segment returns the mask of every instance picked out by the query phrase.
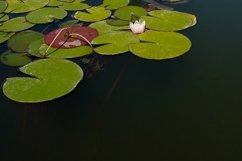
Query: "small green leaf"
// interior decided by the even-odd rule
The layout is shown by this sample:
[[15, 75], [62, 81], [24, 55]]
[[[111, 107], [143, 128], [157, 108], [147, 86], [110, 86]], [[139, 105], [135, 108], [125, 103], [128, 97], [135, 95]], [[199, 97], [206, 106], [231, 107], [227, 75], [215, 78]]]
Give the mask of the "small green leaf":
[[23, 77], [7, 78], [6, 82], [3, 85], [3, 93], [9, 98], [13, 100], [18, 102], [31, 103], [35, 103], [47, 101], [55, 99], [63, 96], [67, 94], [72, 91], [83, 78], [83, 72], [81, 68], [76, 64], [71, 61], [66, 60], [62, 59], [55, 59], [44, 59], [35, 61], [20, 68], [20, 71], [30, 76], [31, 77]]
[[75, 0], [74, 2], [70, 3], [62, 3], [64, 4], [58, 7], [60, 7], [66, 10], [73, 11], [75, 11], [80, 10], [78, 11], [83, 10], [91, 7], [89, 5], [85, 3], [80, 3], [84, 1], [82, 0]]
[[56, 19], [62, 19], [67, 16], [67, 12], [64, 9], [51, 7], [47, 7], [43, 8], [33, 11], [26, 15], [26, 17], [27, 21], [28, 21], [35, 24], [43, 24], [52, 22]]
[[15, 53], [10, 50], [7, 51], [1, 54], [0, 58], [2, 63], [9, 66], [13, 66], [17, 67], [18, 66], [22, 66], [27, 64], [31, 62], [32, 61], [27, 55], [27, 53]]
[[139, 36], [141, 43], [131, 44], [130, 45], [130, 50], [133, 54], [142, 58], [149, 59], [153, 59], [157, 60], [173, 58], [179, 56], [183, 54], [189, 50], [191, 46], [191, 42], [188, 38], [181, 34], [174, 32], [166, 32], [152, 31], [148, 31], [146, 32], [139, 35]]
[[77, 11], [74, 16], [77, 19], [81, 21], [90, 22], [100, 21], [105, 19], [111, 16], [111, 11], [109, 10], [104, 9], [106, 8], [100, 7], [93, 7], [85, 10], [88, 12], [83, 12]]
[[8, 47], [12, 50], [16, 52], [27, 52], [27, 49], [30, 43], [43, 37], [43, 35], [42, 34], [38, 32], [32, 31], [28, 30], [30, 31], [25, 31], [18, 33], [11, 37], [8, 41]]
[[130, 22], [130, 21], [123, 20], [117, 19], [109, 19], [105, 21], [107, 22], [107, 24], [114, 26], [128, 26]]
[[7, 7], [7, 2], [4, 0], [0, 0], [0, 13], [4, 12]]
[[56, 6], [60, 6], [64, 3], [62, 1], [56, 0], [49, 0], [49, 2], [47, 6], [56, 7]]
[[146, 16], [147, 15], [147, 11], [143, 8], [138, 6], [126, 6], [121, 8], [120, 8], [115, 11], [114, 16], [120, 19], [124, 20], [131, 21], [132, 17], [133, 16], [138, 17], [138, 18], [142, 16]]
[[108, 33], [114, 31], [126, 30], [129, 29], [129, 26], [113, 26], [106, 23], [108, 22], [104, 21], [98, 21], [100, 22], [95, 22], [89, 25], [89, 27], [95, 28], [101, 36], [101, 34], [103, 34]]
[[6, 1], [8, 4], [7, 9], [4, 11], [7, 13], [22, 13], [31, 11], [41, 8], [45, 6], [49, 3], [49, 0], [6, 0]]
[[15, 33], [1, 32], [0, 33], [0, 43], [2, 43], [8, 40], [11, 36], [15, 34]]
[[34, 26], [35, 24], [30, 23], [26, 21], [25, 17], [16, 17], [18, 18], [14, 18], [7, 21], [3, 23], [0, 27], [0, 31], [7, 32], [16, 32], [25, 30], [30, 28]]
[[63, 22], [58, 25], [60, 28], [68, 27], [73, 26], [79, 23], [79, 20], [70, 20]]
[[102, 45], [94, 49], [96, 53], [103, 55], [115, 55], [124, 53], [129, 51], [129, 44], [136, 43], [140, 42], [137, 36], [131, 32], [127, 31], [115, 31], [117, 32], [112, 32], [105, 34], [99, 36], [92, 41], [92, 44], [97, 45]]
[[5, 14], [0, 14], [0, 22], [3, 22], [9, 20], [9, 16]]
[[122, 7], [127, 6], [128, 5], [130, 0], [104, 0], [102, 5], [100, 6], [103, 6], [110, 10], [114, 10], [119, 8]]

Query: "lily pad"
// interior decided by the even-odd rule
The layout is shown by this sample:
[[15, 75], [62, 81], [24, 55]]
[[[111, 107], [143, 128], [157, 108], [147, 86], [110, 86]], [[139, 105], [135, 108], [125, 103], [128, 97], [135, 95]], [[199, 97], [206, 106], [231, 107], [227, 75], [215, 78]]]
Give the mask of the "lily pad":
[[[93, 49], [89, 46], [82, 46], [74, 48], [66, 49], [59, 48], [59, 49], [48, 47], [50, 46], [46, 45], [42, 39], [32, 42], [29, 46], [28, 51], [29, 55], [30, 54], [37, 57], [41, 57], [58, 58], [67, 58], [65, 59], [71, 58], [75, 58], [80, 57], [91, 54], [93, 51]], [[48, 52], [47, 50], [48, 48]]]
[[[61, 28], [53, 31], [46, 35], [44, 40], [47, 45], [51, 45], [51, 47], [56, 48], [70, 48], [77, 47], [83, 45], [87, 45], [89, 41], [90, 42], [96, 37], [98, 36], [98, 33], [96, 29], [90, 27], [80, 26], [73, 26], [71, 27]], [[88, 42], [86, 41], [87, 39], [88, 41]], [[84, 37], [85, 39], [82, 38]]]
[[8, 4], [7, 9], [4, 11], [7, 13], [22, 13], [31, 11], [41, 8], [45, 6], [49, 3], [49, 0], [6, 0], [6, 1]]
[[119, 8], [122, 7], [127, 6], [129, 4], [130, 0], [104, 0], [102, 5], [100, 6], [103, 6], [110, 10], [114, 10]]
[[0, 22], [3, 22], [9, 20], [9, 16], [5, 14], [0, 14]]
[[62, 19], [67, 16], [68, 13], [63, 9], [59, 8], [51, 7], [47, 7], [43, 8], [33, 11], [28, 14], [27, 15], [26, 17], [27, 21], [28, 21], [35, 24], [43, 24], [52, 22], [56, 19]]
[[89, 27], [95, 28], [101, 36], [101, 34], [103, 34], [108, 33], [114, 31], [126, 30], [129, 29], [129, 26], [114, 26], [107, 24], [106, 20], [103, 21], [95, 22], [89, 25]]
[[49, 2], [47, 6], [60, 6], [64, 4], [65, 3], [71, 3], [75, 1], [76, 0], [49, 0]]
[[63, 59], [44, 59], [42, 60], [38, 60], [34, 62], [28, 64], [20, 68], [20, 71], [30, 76], [31, 77], [23, 77], [7, 78], [6, 82], [3, 85], [3, 92], [6, 96], [12, 100], [19, 102], [30, 103], [35, 103], [47, 101], [55, 99], [63, 96], [67, 94], [72, 91], [83, 78], [83, 72], [81, 68], [76, 64], [70, 61]]
[[74, 18], [78, 19], [78, 20], [86, 22], [91, 22], [100, 21], [105, 19], [111, 16], [111, 11], [109, 10], [104, 9], [106, 8], [100, 7], [93, 7], [85, 10], [88, 12], [83, 12], [77, 11], [74, 16]]
[[60, 6], [64, 3], [62, 1], [56, 0], [49, 0], [49, 2], [47, 6], [56, 7], [56, 6]]
[[79, 20], [70, 20], [63, 22], [58, 25], [58, 26], [62, 28], [67, 27], [73, 26], [78, 24], [79, 22]]
[[194, 17], [192, 17], [189, 14], [175, 11], [165, 10], [156, 10], [149, 12], [149, 14], [151, 16], [142, 16], [141, 19], [146, 21], [146, 27], [149, 29], [161, 31], [177, 31], [185, 29], [193, 25], [194, 25]]
[[130, 44], [130, 50], [133, 54], [142, 58], [149, 59], [153, 59], [157, 60], [173, 58], [179, 56], [183, 54], [189, 50], [191, 46], [191, 42], [188, 38], [181, 34], [174, 32], [167, 32], [151, 31], [147, 31], [147, 32], [140, 34], [139, 37], [142, 42], [134, 44]]
[[138, 36], [128, 31], [115, 31], [117, 32], [112, 32], [105, 34], [103, 34], [99, 36], [92, 41], [92, 44], [97, 45], [102, 45], [94, 49], [95, 52], [102, 55], [115, 55], [124, 53], [128, 51], [129, 51], [129, 44], [136, 43], [140, 42]]
[[27, 53], [15, 53], [10, 50], [7, 51], [1, 54], [0, 58], [2, 63], [9, 66], [13, 66], [17, 67], [18, 66], [22, 66], [27, 64], [31, 62], [32, 61], [27, 55]]
[[18, 18], [14, 18], [7, 21], [3, 23], [0, 27], [0, 31], [7, 32], [16, 32], [25, 30], [30, 28], [34, 26], [35, 24], [30, 23], [26, 21], [25, 17], [16, 17]]
[[133, 16], [138, 17], [138, 18], [142, 16], [146, 16], [147, 15], [147, 11], [143, 8], [138, 6], [126, 6], [118, 9], [114, 12], [114, 16], [120, 19], [124, 20], [131, 21], [132, 17]]
[[4, 12], [7, 7], [7, 2], [4, 0], [0, 0], [0, 14], [1, 12], [2, 14], [3, 10]]
[[0, 33], [0, 43], [2, 43], [6, 41], [12, 36], [16, 33], [1, 32]]
[[11, 37], [8, 41], [8, 47], [12, 50], [16, 52], [27, 52], [27, 49], [30, 43], [43, 37], [43, 35], [41, 33], [33, 31], [25, 31], [18, 33]]
[[128, 26], [130, 22], [131, 21], [116, 19], [108, 19], [110, 20], [106, 20], [107, 24], [114, 26]]
[[70, 3], [63, 3], [60, 7], [66, 10], [72, 11], [83, 10], [91, 7], [87, 4], [85, 3], [81, 3], [84, 1], [82, 0], [75, 0], [74, 2]]

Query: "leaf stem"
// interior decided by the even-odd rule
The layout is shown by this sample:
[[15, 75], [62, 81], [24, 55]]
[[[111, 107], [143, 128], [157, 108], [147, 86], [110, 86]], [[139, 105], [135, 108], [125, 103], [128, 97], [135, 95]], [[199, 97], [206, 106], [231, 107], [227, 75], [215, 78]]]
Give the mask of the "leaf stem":
[[[69, 36], [78, 36], [82, 38], [83, 40], [84, 38], [84, 42], [85, 41], [91, 46], [89, 47], [93, 47], [90, 41], [82, 35], [75, 33], [71, 33]], [[76, 37], [74, 37], [74, 38], [75, 38]]]
[[[66, 36], [69, 36], [70, 35], [68, 30], [66, 29], [68, 28], [64, 28], [62, 29], [61, 29], [52, 41], [46, 50], [43, 56], [44, 58], [47, 54], [47, 53], [53, 44], [61, 33], [66, 30], [66, 32], [68, 35]], [[62, 45], [63, 45], [63, 44], [62, 43]]]

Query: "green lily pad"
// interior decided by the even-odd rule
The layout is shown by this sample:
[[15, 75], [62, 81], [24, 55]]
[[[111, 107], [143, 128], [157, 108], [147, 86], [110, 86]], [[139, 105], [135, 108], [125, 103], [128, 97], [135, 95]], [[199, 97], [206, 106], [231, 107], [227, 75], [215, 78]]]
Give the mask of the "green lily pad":
[[68, 27], [76, 25], [79, 23], [79, 20], [70, 20], [63, 22], [58, 25], [60, 28]]
[[114, 10], [128, 5], [130, 0], [104, 0], [102, 5], [100, 6], [103, 6], [110, 10]]
[[0, 13], [4, 12], [7, 7], [7, 2], [4, 0], [0, 0]]
[[85, 10], [88, 12], [83, 12], [77, 11], [74, 16], [77, 19], [81, 21], [90, 22], [100, 21], [105, 19], [111, 16], [111, 11], [109, 10], [104, 9], [106, 8], [100, 7], [93, 7]]
[[0, 33], [0, 43], [2, 43], [6, 41], [12, 36], [16, 33], [1, 32]]
[[149, 14], [151, 16], [142, 16], [141, 19], [146, 21], [146, 28], [154, 30], [163, 31], [177, 31], [185, 29], [193, 25], [194, 25], [194, 21], [192, 17], [189, 14], [175, 11], [165, 10], [156, 10], [149, 12]]
[[35, 24], [43, 24], [52, 22], [56, 19], [62, 19], [67, 16], [68, 13], [63, 9], [59, 8], [51, 7], [47, 7], [43, 8], [33, 11], [28, 14], [27, 15], [26, 17], [27, 21], [28, 21]]
[[75, 1], [76, 0], [49, 0], [49, 2], [47, 6], [60, 6], [64, 4], [65, 3], [71, 3]]
[[0, 22], [3, 22], [9, 20], [9, 16], [5, 14], [0, 14]]
[[72, 11], [83, 10], [91, 7], [88, 5], [89, 4], [83, 3], [82, 4], [83, 0], [75, 0], [74, 2], [70, 3], [63, 3], [63, 5], [59, 6], [62, 8], [66, 10]]
[[93, 49], [89, 46], [82, 46], [74, 48], [65, 49], [61, 48], [58, 49], [54, 48], [49, 48], [48, 52], [47, 50], [49, 46], [45, 44], [43, 39], [39, 39], [31, 43], [28, 48], [28, 53], [34, 56], [39, 57], [44, 57], [44, 56], [52, 58], [75, 58], [80, 57], [91, 54], [93, 51]]
[[106, 20], [107, 24], [114, 26], [128, 26], [130, 22], [131, 21], [116, 19], [108, 19], [110, 20]]
[[41, 8], [45, 6], [49, 3], [49, 0], [6, 0], [8, 4], [7, 9], [4, 11], [7, 13], [22, 13], [31, 11]]
[[99, 36], [95, 38], [92, 42], [92, 44], [97, 45], [102, 45], [94, 49], [95, 52], [102, 55], [115, 55], [124, 53], [128, 51], [129, 51], [129, 44], [136, 43], [140, 42], [138, 36], [128, 31], [115, 31], [117, 32], [112, 32], [105, 34]]
[[41, 33], [33, 31], [25, 31], [18, 33], [11, 37], [8, 41], [8, 47], [12, 50], [16, 52], [27, 52], [27, 49], [30, 43], [43, 37], [43, 35]]
[[131, 21], [132, 17], [133, 16], [138, 17], [138, 18], [142, 16], [146, 16], [147, 15], [147, 11], [143, 8], [138, 6], [127, 6], [120, 8], [115, 11], [114, 13], [115, 17], [116, 17], [123, 20]]
[[107, 23], [104, 19], [104, 21], [95, 22], [89, 25], [89, 27], [95, 28], [101, 36], [101, 34], [103, 34], [108, 33], [114, 31], [126, 30], [129, 29], [129, 26], [114, 26], [107, 24]]
[[7, 32], [16, 32], [25, 30], [30, 28], [34, 26], [35, 24], [30, 23], [26, 21], [25, 17], [16, 17], [18, 18], [14, 18], [7, 21], [3, 23], [0, 27], [0, 31]]
[[67, 94], [72, 91], [83, 78], [83, 72], [81, 68], [76, 64], [70, 61], [63, 59], [42, 59], [28, 64], [20, 68], [20, 71], [30, 76], [31, 77], [23, 77], [7, 78], [6, 82], [3, 85], [3, 92], [6, 96], [12, 100], [19, 102], [30, 103], [35, 103], [47, 101], [55, 99], [63, 96]]
[[0, 58], [2, 63], [9, 66], [13, 66], [17, 67], [18, 66], [22, 66], [27, 64], [31, 62], [32, 60], [28, 57], [26, 53], [15, 53], [10, 50], [7, 51], [1, 54]]
[[174, 32], [166, 32], [152, 31], [148, 31], [139, 35], [140, 41], [144, 41], [143, 42], [134, 44], [130, 44], [130, 50], [133, 54], [142, 58], [149, 59], [153, 59], [157, 60], [173, 58], [179, 56], [183, 54], [189, 50], [191, 46], [191, 42], [188, 38], [181, 34]]
[[62, 1], [56, 0], [49, 0], [49, 3], [46, 5], [49, 6], [53, 7], [60, 6], [64, 3]]

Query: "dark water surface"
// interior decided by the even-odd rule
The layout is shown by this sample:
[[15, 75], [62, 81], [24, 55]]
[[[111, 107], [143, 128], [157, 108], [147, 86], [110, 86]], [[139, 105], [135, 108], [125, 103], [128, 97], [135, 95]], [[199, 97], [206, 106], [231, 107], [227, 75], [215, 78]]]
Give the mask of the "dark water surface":
[[[71, 94], [51, 102], [36, 104], [28, 104], [16, 103], [5, 97], [1, 91], [0, 98], [1, 102], [0, 113], [0, 161], [7, 161], [238, 161], [242, 160], [242, 54], [242, 27], [241, 12], [242, 0], [231, 1], [225, 0], [193, 0], [188, 3], [173, 6], [176, 10], [193, 13], [198, 17], [198, 25], [182, 32], [192, 40], [193, 44], [192, 50], [187, 54], [176, 59], [161, 61], [144, 60], [129, 54], [113, 57], [101, 57], [105, 64], [100, 71], [91, 73], [89, 79], [85, 79]], [[0, 80], [2, 85], [5, 78], [20, 75], [17, 69], [0, 64], [1, 73]]]

